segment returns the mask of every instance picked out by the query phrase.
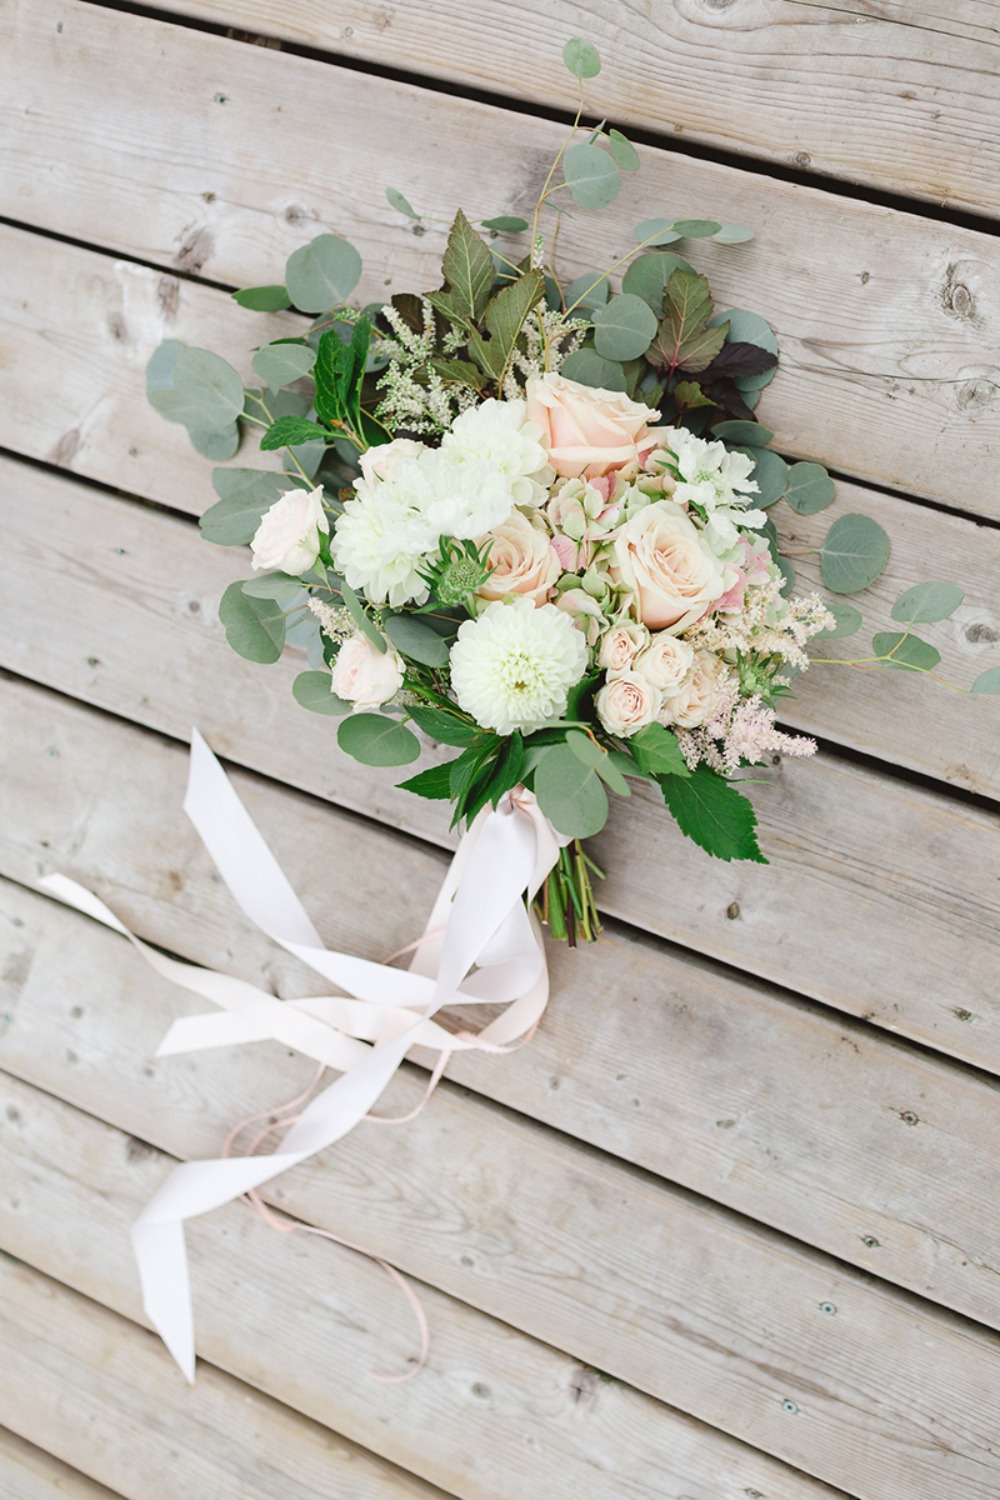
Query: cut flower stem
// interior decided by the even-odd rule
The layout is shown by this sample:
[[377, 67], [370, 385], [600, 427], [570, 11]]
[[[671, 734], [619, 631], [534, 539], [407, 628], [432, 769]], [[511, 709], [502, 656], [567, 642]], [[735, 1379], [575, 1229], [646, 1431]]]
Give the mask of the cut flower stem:
[[535, 907], [543, 924], [547, 925], [553, 938], [575, 948], [579, 940], [594, 942], [600, 934], [602, 927], [594, 896], [591, 874], [603, 879], [604, 873], [585, 851], [581, 840], [576, 839], [560, 851], [559, 859], [547, 877]]

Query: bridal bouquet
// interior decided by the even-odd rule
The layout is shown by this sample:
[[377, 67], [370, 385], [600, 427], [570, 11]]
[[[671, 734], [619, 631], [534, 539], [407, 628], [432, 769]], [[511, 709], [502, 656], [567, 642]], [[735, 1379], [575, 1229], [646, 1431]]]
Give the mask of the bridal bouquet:
[[[580, 83], [580, 110], [528, 220], [507, 216], [473, 222], [460, 211], [450, 226], [440, 288], [359, 310], [348, 303], [363, 266], [347, 240], [325, 233], [290, 255], [283, 282], [234, 294], [247, 309], [307, 313], [254, 353], [255, 389], [211, 351], [163, 344], [149, 366], [149, 398], [165, 417], [185, 423], [199, 451], [229, 460], [245, 426], [258, 429], [262, 454], [284, 452], [284, 471], [220, 466], [213, 476], [219, 498], [200, 523], [210, 542], [252, 547], [252, 576], [227, 589], [219, 611], [232, 647], [255, 662], [277, 661], [287, 639], [310, 655], [292, 690], [304, 709], [339, 717], [339, 747], [372, 767], [404, 767], [422, 752], [414, 728], [454, 753], [400, 784], [418, 795], [452, 802], [454, 824], [468, 824], [517, 785], [530, 790], [564, 843], [538, 904], [555, 938], [593, 938], [599, 929], [590, 876], [598, 871], [583, 842], [606, 823], [610, 793], [627, 798], [636, 779], [652, 783], [681, 830], [717, 858], [762, 861], [752, 804], [738, 789], [740, 774], [782, 755], [812, 755], [816, 743], [778, 728], [781, 699], [808, 664], [811, 639], [856, 633], [862, 615], [842, 598], [870, 585], [886, 565], [890, 544], [883, 529], [862, 514], [839, 517], [819, 551], [826, 596], [799, 594], [769, 511], [779, 500], [806, 514], [831, 504], [835, 487], [820, 464], [784, 462], [754, 409], [778, 362], [775, 334], [757, 313], [715, 307], [706, 277], [671, 245], [709, 240], [730, 247], [752, 238], [749, 229], [714, 221], [651, 219], [633, 229], [633, 247], [608, 269], [563, 280], [554, 254], [560, 219], [608, 206], [640, 157], [620, 131], [583, 127], [583, 81], [601, 66], [593, 47], [573, 40], [563, 56]], [[912, 633], [913, 623], [947, 616], [963, 598], [954, 585], [933, 582], [906, 591], [893, 611], [902, 629], [876, 636], [870, 653], [846, 664], [933, 673], [939, 653]], [[414, 220], [418, 212], [392, 187], [388, 202]], [[997, 691], [995, 668], [976, 690]]]

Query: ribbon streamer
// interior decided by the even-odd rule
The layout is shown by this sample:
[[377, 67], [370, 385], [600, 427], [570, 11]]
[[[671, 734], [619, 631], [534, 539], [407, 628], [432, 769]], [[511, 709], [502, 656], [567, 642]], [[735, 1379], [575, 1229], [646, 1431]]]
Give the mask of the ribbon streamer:
[[[548, 1001], [548, 978], [542, 938], [529, 906], [566, 842], [542, 814], [533, 795], [521, 787], [503, 796], [495, 810], [484, 810], [459, 844], [409, 967], [403, 970], [326, 948], [287, 879], [201, 734], [194, 729], [185, 809], [228, 888], [247, 916], [270, 938], [345, 993], [285, 1001], [232, 976], [171, 959], [144, 944], [91, 892], [59, 874], [42, 879], [40, 887], [127, 937], [157, 973], [218, 1006], [218, 1011], [174, 1021], [157, 1056], [265, 1039], [280, 1041], [341, 1075], [312, 1100], [271, 1155], [186, 1162], [176, 1167], [131, 1227], [146, 1313], [188, 1380], [194, 1380], [195, 1344], [184, 1222], [256, 1190], [276, 1176], [339, 1141], [368, 1114], [413, 1046], [429, 1047], [439, 1053], [434, 1082], [451, 1052], [462, 1049], [505, 1050], [536, 1027]], [[508, 1007], [476, 1034], [450, 1032], [432, 1019], [443, 1007], [483, 1004]]]

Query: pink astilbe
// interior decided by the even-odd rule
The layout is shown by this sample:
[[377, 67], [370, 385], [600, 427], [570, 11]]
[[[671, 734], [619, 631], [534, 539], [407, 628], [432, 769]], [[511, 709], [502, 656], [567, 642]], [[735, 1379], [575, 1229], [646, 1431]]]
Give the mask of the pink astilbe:
[[758, 764], [776, 754], [801, 757], [816, 754], [817, 745], [812, 738], [787, 734], [776, 727], [774, 710], [762, 702], [760, 695], [740, 700], [734, 683], [728, 689], [710, 719], [698, 728], [677, 734], [681, 750], [688, 767], [693, 770], [702, 762], [721, 775], [732, 775], [744, 764]]
[[818, 594], [785, 600], [781, 595], [782, 579], [777, 576], [761, 587], [747, 587], [739, 613], [729, 615], [709, 614], [685, 633], [685, 640], [698, 648], [721, 653], [734, 652], [744, 656], [776, 657], [799, 670], [808, 669], [809, 659], [804, 649], [807, 641], [822, 630], [833, 628], [835, 621]]

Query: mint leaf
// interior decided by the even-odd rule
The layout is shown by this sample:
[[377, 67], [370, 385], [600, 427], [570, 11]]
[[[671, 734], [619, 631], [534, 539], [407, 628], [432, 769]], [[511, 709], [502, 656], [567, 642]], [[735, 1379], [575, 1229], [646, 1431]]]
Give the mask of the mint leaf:
[[764, 864], [769, 863], [759, 848], [756, 834], [757, 818], [751, 802], [723, 778], [702, 764], [687, 779], [677, 776], [665, 776], [658, 779], [667, 806], [683, 833], [714, 857], [725, 861], [744, 860]]

